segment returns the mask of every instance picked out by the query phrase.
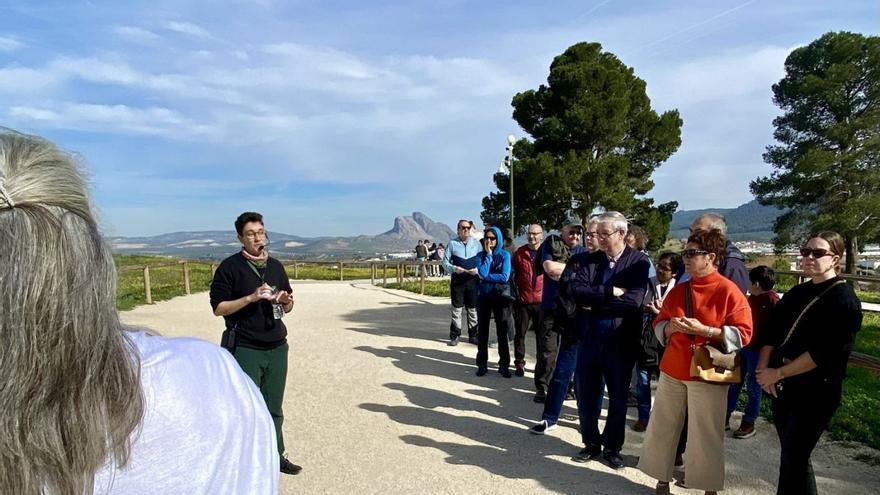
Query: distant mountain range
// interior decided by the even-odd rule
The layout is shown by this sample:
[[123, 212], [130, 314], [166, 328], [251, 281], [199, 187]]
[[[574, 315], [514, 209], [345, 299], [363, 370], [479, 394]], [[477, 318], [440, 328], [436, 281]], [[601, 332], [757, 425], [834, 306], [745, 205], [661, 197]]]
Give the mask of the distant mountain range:
[[[450, 226], [434, 221], [422, 212], [415, 212], [410, 216], [397, 216], [390, 230], [377, 235], [361, 235], [353, 237], [320, 237], [310, 238], [269, 231], [270, 253], [279, 258], [307, 257], [311, 259], [348, 257], [367, 258], [393, 253], [411, 252], [420, 239], [447, 243], [454, 233]], [[237, 251], [241, 245], [234, 231], [216, 231], [177, 232], [148, 237], [113, 237], [111, 241], [114, 252], [122, 254], [144, 254], [167, 255], [185, 258], [221, 259]]]
[[714, 212], [722, 214], [725, 218], [728, 228], [728, 237], [734, 241], [750, 241], [771, 242], [774, 235], [773, 230], [773, 224], [775, 220], [784, 210], [769, 206], [761, 206], [755, 199], [736, 208], [721, 208], [677, 211], [674, 215], [670, 227], [670, 238], [686, 238], [689, 234], [689, 228], [694, 219], [707, 212]]
[[[274, 256], [281, 258], [370, 258], [391, 254], [412, 252], [419, 239], [446, 243], [455, 233], [448, 225], [433, 220], [423, 213], [415, 212], [409, 216], [399, 216], [395, 218], [391, 229], [378, 235], [362, 235], [351, 237], [305, 237], [269, 231], [270, 249]], [[114, 252], [122, 254], [153, 254], [186, 258], [221, 259], [237, 251], [241, 245], [234, 231], [204, 231], [178, 232], [148, 237], [116, 237], [111, 239]], [[670, 238], [687, 238], [688, 228], [694, 219], [705, 212], [713, 211], [724, 215], [728, 224], [728, 235], [733, 240], [771, 241], [773, 236], [772, 228], [774, 219], [783, 211], [772, 207], [761, 206], [755, 200], [735, 208], [722, 208], [678, 211], [674, 214], [670, 229]]]

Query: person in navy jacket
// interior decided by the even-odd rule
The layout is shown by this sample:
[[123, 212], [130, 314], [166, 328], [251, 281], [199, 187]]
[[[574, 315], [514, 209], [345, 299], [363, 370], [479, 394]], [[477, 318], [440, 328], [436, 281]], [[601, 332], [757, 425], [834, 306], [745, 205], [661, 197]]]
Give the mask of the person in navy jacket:
[[[583, 463], [602, 456], [613, 469], [622, 469], [624, 465], [620, 452], [625, 438], [626, 405], [632, 369], [639, 354], [642, 323], [642, 307], [648, 281], [649, 261], [646, 254], [632, 249], [624, 242], [628, 224], [626, 218], [619, 212], [610, 211], [599, 215], [597, 235], [600, 251], [575, 255], [568, 262], [561, 280], [567, 281], [560, 287], [577, 305], [575, 316], [575, 330], [581, 337], [575, 376], [581, 434], [585, 446], [575, 458]], [[610, 399], [604, 432], [600, 435], [598, 427], [599, 414], [595, 405], [603, 393], [603, 379]]]
[[506, 378], [511, 378], [508, 338], [511, 300], [504, 297], [510, 295], [509, 281], [511, 273], [511, 258], [509, 253], [501, 247], [499, 241], [503, 239], [500, 229], [492, 227], [484, 231], [483, 250], [477, 257], [477, 268], [480, 281], [479, 283], [477, 312], [478, 328], [477, 376], [484, 376], [487, 372], [489, 328], [490, 317], [494, 317], [497, 333], [499, 360], [499, 373]]

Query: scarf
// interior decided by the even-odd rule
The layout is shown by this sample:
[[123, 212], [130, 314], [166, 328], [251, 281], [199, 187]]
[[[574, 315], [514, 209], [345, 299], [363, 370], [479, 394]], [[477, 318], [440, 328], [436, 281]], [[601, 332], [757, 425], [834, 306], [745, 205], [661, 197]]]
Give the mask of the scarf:
[[260, 269], [265, 268], [268, 258], [268, 249], [263, 249], [260, 256], [255, 256], [251, 255], [242, 247], [241, 253], [244, 258], [250, 263], [256, 267]]

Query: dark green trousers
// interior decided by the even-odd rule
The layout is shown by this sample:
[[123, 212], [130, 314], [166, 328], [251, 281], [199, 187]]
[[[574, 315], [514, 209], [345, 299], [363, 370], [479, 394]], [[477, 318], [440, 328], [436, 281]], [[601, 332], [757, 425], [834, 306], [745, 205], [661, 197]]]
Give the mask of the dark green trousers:
[[283, 411], [282, 406], [287, 374], [289, 346], [286, 342], [273, 350], [258, 350], [239, 346], [235, 349], [234, 356], [243, 371], [252, 378], [262, 394], [274, 423], [279, 454], [285, 454], [285, 449], [282, 431], [283, 417]]

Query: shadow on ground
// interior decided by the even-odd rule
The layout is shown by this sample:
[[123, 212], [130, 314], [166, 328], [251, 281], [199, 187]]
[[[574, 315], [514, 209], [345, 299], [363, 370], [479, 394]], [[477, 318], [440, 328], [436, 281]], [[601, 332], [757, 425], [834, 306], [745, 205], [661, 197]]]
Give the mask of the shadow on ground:
[[[627, 429], [624, 459], [629, 467], [619, 474], [591, 469], [595, 462], [579, 464], [569, 460], [581, 448], [551, 434], [543, 436], [530, 435], [526, 430], [541, 414], [541, 405], [532, 402], [534, 387], [531, 377], [504, 379], [493, 369], [497, 351], [489, 349], [490, 373], [483, 377], [475, 377], [476, 347], [465, 342], [454, 348], [437, 348], [437, 344], [447, 341], [449, 326], [449, 307], [387, 292], [395, 297], [382, 302], [382, 308], [357, 310], [343, 316], [352, 324], [347, 330], [371, 335], [413, 339], [413, 346], [360, 346], [355, 349], [391, 361], [393, 365], [411, 375], [435, 376], [475, 386], [458, 395], [405, 383], [388, 383], [383, 386], [402, 392], [411, 405], [395, 406], [372, 403], [360, 404], [361, 409], [381, 414], [398, 423], [454, 433], [470, 440], [466, 444], [439, 440], [423, 435], [402, 435], [400, 439], [410, 445], [445, 451], [448, 464], [477, 466], [491, 473], [511, 479], [535, 479], [549, 490], [565, 493], [606, 493], [611, 494], [652, 493], [654, 488], [628, 480], [627, 473], [633, 473], [643, 436]], [[778, 443], [771, 437], [764, 440], [767, 444], [726, 439], [728, 489], [726, 493], [763, 493], [774, 490], [776, 472], [768, 473], [757, 465], [768, 462], [766, 456], [755, 456], [752, 449], [770, 449], [778, 453]], [[577, 413], [573, 402], [566, 402], [562, 418], [570, 418]], [[575, 415], [573, 421], [562, 421], [560, 425], [577, 428]], [[823, 465], [814, 463], [818, 477], [823, 475]], [[835, 485], [834, 480], [825, 478], [824, 483]]]

